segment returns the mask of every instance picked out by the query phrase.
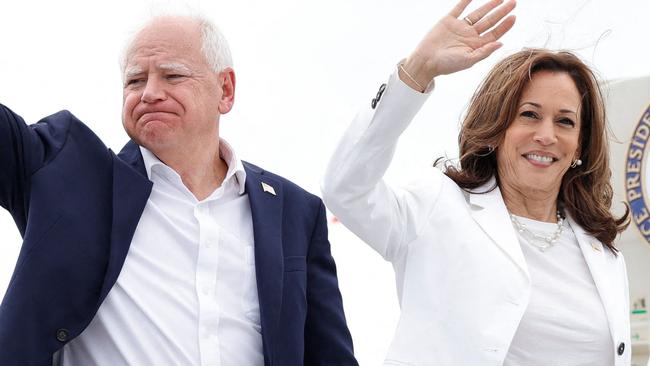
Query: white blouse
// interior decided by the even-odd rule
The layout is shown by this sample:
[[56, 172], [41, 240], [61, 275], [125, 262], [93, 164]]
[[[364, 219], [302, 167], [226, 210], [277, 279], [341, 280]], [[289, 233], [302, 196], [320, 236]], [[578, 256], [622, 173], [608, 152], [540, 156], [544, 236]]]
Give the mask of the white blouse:
[[[605, 310], [590, 272], [575, 235], [568, 222], [564, 221], [563, 231], [557, 243], [544, 251], [540, 250], [528, 232], [518, 232], [517, 234], [528, 268], [531, 280], [531, 289], [530, 300], [506, 356], [504, 366], [609, 366], [614, 364], [614, 349]], [[537, 221], [516, 216], [516, 219], [532, 232], [547, 237], [553, 235], [557, 228], [557, 224]]]

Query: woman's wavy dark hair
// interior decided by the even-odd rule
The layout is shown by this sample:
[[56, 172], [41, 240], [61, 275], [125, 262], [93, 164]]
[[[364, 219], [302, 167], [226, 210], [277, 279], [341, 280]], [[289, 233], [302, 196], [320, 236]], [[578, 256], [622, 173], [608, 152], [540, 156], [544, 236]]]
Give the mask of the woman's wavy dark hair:
[[588, 232], [617, 254], [613, 242], [617, 234], [625, 229], [629, 223], [629, 206], [622, 217], [616, 219], [610, 211], [613, 192], [610, 182], [608, 132], [603, 97], [597, 78], [591, 70], [575, 54], [565, 51], [557, 52], [541, 49], [526, 49], [510, 56], [499, 62], [490, 72], [473, 95], [459, 134], [460, 163], [458, 168], [447, 162], [445, 166], [447, 175], [465, 190], [472, 190], [486, 183], [493, 177], [499, 181], [495, 149], [499, 148], [504, 138], [506, 130], [515, 117], [523, 90], [534, 74], [542, 70], [566, 73], [572, 78], [581, 96], [581, 123], [580, 140], [582, 165], [567, 171], [563, 177], [558, 199], [569, 214]]

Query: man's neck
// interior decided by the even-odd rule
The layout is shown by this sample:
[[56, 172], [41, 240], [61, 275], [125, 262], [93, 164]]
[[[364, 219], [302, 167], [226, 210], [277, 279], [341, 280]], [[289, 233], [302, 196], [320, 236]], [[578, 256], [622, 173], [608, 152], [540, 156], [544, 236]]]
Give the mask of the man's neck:
[[228, 165], [220, 156], [218, 138], [215, 143], [208, 146], [197, 144], [188, 147], [179, 151], [152, 151], [162, 162], [171, 168], [180, 175], [183, 183], [197, 199], [200, 201], [211, 195], [223, 182], [228, 170]]

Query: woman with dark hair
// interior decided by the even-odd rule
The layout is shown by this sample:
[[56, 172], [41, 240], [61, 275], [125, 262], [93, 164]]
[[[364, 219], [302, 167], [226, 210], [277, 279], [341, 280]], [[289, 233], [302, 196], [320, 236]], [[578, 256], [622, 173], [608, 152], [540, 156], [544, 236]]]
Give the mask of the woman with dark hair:
[[425, 101], [436, 76], [466, 69], [486, 57], [502, 45], [496, 41], [514, 25], [513, 2], [491, 1], [464, 17], [460, 16], [471, 0], [463, 0], [446, 16], [439, 21], [381, 89], [368, 110], [359, 114], [343, 137], [329, 165], [322, 187], [325, 202], [338, 219], [394, 265], [401, 310], [400, 320], [384, 365], [432, 365], [527, 366], [558, 365], [620, 366], [631, 364], [628, 285], [624, 260], [612, 241], [628, 225], [628, 212], [618, 219], [610, 212], [612, 196], [605, 111], [597, 78], [581, 60], [571, 53], [534, 49], [523, 50], [499, 62], [490, 72], [472, 98], [459, 135], [460, 163], [427, 168], [411, 185], [401, 188], [391, 187], [382, 180], [400, 136]]

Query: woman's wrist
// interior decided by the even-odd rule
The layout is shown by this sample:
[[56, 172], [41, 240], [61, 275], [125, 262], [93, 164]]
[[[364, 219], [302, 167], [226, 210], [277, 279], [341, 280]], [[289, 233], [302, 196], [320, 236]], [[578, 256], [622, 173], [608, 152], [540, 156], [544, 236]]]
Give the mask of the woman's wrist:
[[411, 87], [411, 88], [420, 92], [425, 92], [435, 76], [436, 76], [427, 64], [427, 62], [417, 55], [414, 54], [401, 61], [398, 65], [398, 75], [403, 82]]

